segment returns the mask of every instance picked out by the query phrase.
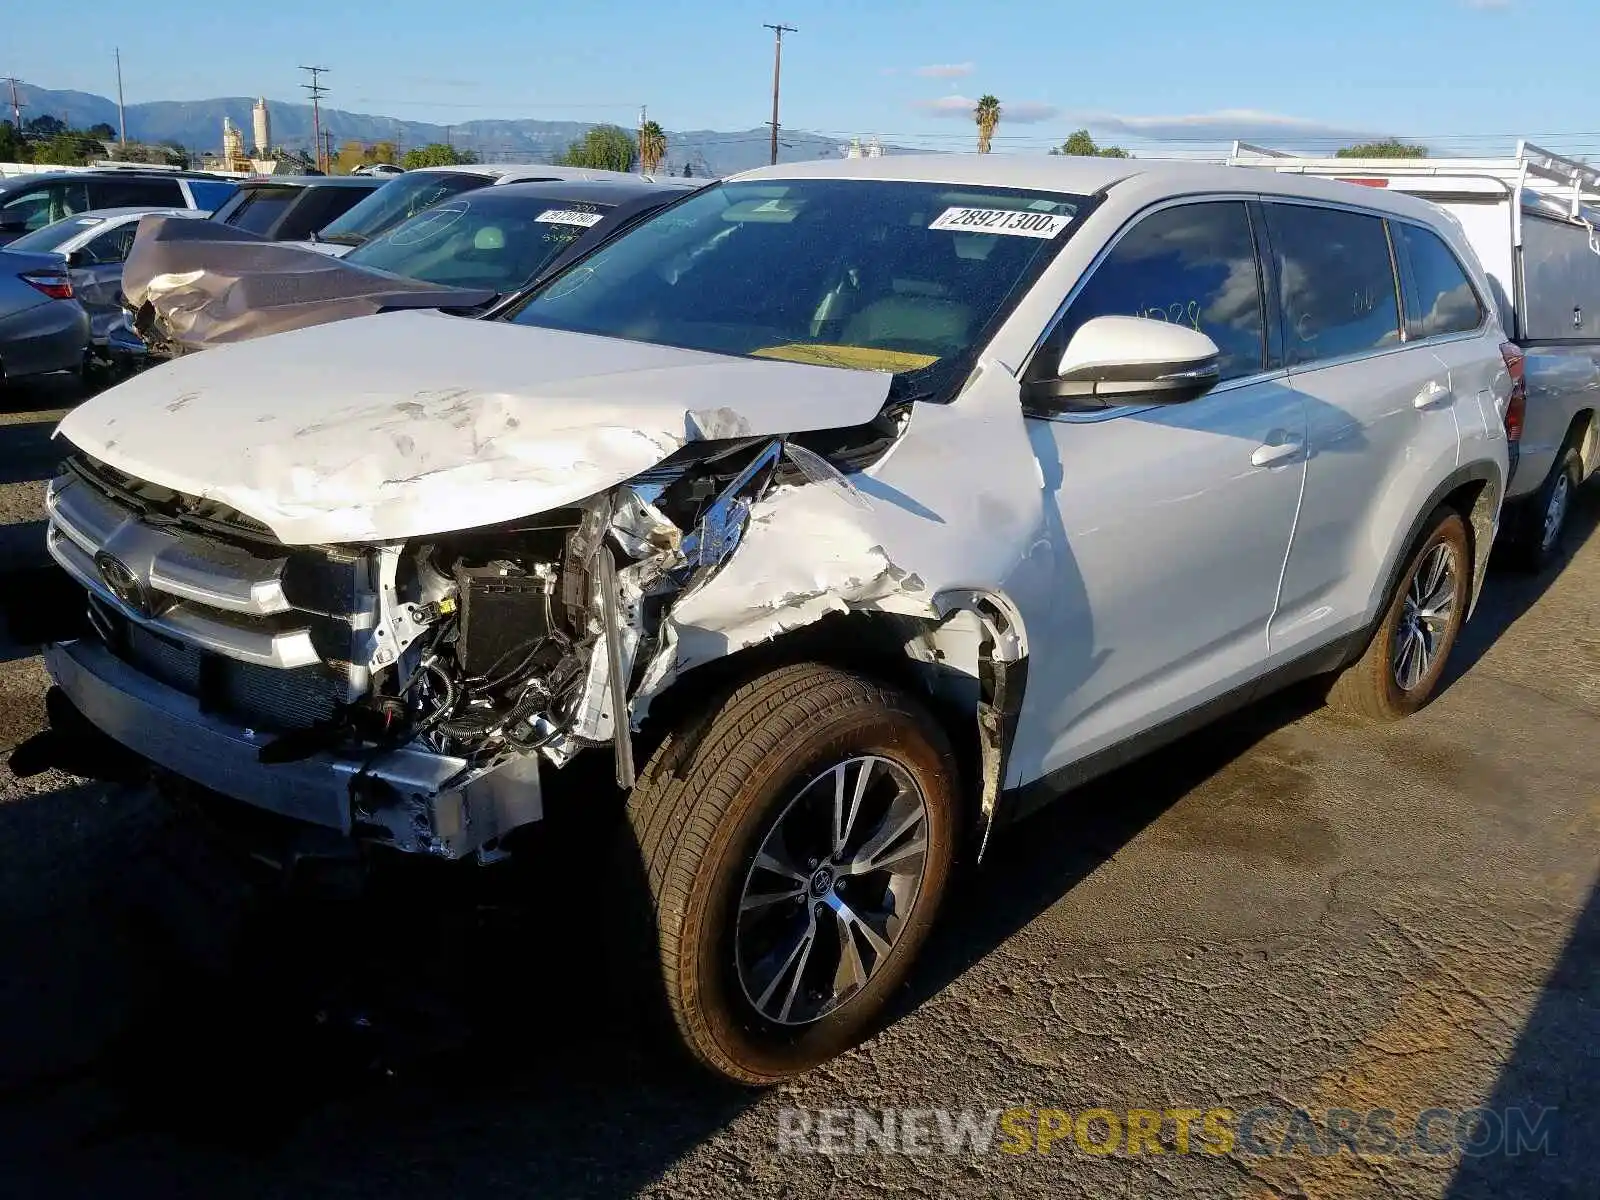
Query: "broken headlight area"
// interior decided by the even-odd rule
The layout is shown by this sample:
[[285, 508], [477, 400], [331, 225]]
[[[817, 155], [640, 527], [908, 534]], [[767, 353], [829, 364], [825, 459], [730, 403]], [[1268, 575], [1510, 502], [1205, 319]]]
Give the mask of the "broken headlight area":
[[[372, 693], [350, 712], [350, 725], [381, 747], [417, 744], [484, 768], [510, 755], [539, 752], [559, 766], [584, 747], [614, 746], [619, 785], [633, 784], [629, 704], [647, 665], [661, 649], [662, 624], [676, 602], [705, 584], [735, 552], [745, 533], [751, 508], [775, 487], [807, 483], [840, 487], [860, 505], [866, 503], [836, 466], [817, 452], [784, 438], [746, 438], [692, 444], [651, 470], [581, 505], [488, 529], [448, 535], [392, 551], [380, 570], [381, 613], [371, 644]], [[265, 757], [293, 749], [292, 743], [263, 751]]]

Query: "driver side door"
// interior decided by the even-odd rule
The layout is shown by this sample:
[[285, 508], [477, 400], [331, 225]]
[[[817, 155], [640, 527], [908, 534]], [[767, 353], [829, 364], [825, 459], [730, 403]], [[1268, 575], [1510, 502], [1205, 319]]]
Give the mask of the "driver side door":
[[1056, 587], [1043, 628], [1030, 630], [1029, 679], [1012, 759], [1015, 783], [1049, 774], [1105, 751], [1244, 686], [1268, 669], [1268, 630], [1296, 521], [1305, 469], [1306, 419], [1300, 396], [1285, 383], [1275, 308], [1269, 304], [1259, 207], [1242, 198], [1175, 202], [1147, 212], [1127, 226], [1082, 282], [1034, 362], [1053, 367], [1074, 332], [1093, 316], [1131, 315], [1184, 324], [1208, 334], [1221, 350], [1221, 383], [1191, 402], [1029, 413], [1027, 426], [1044, 475]]

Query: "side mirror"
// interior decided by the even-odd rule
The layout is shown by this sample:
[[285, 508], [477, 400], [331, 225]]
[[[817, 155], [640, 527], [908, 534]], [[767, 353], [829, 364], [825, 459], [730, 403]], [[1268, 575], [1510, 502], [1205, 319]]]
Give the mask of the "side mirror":
[[1091, 318], [1076, 332], [1060, 358], [1054, 378], [1045, 377], [1027, 385], [1026, 400], [1032, 405], [1043, 408], [1102, 407], [1130, 404], [1167, 404], [1188, 402], [1206, 393], [1220, 381], [1220, 350], [1208, 335], [1191, 328], [1154, 319], [1122, 316]]
[[0, 233], [17, 234], [27, 232], [28, 220], [27, 216], [20, 213], [6, 213], [0, 212]]
[[78, 269], [90, 265], [87, 254], [84, 250], [81, 249], [70, 252], [66, 257], [66, 264], [69, 269]]

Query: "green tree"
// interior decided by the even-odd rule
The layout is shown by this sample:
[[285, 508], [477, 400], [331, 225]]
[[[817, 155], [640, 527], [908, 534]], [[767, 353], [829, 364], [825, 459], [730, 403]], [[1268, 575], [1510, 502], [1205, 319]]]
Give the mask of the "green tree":
[[582, 138], [570, 143], [564, 155], [558, 161], [562, 165], [627, 172], [633, 164], [637, 150], [633, 136], [617, 125], [600, 125], [587, 130]]
[[642, 173], [653, 174], [658, 172], [667, 152], [667, 139], [664, 129], [656, 122], [652, 120], [647, 122], [641, 127], [638, 149]]
[[1388, 138], [1383, 140], [1344, 147], [1336, 151], [1336, 157], [1362, 159], [1412, 159], [1425, 158], [1429, 155], [1426, 147], [1406, 143], [1394, 138]]
[[1080, 129], [1070, 135], [1059, 149], [1051, 149], [1050, 154], [1072, 156], [1086, 156], [1116, 158], [1130, 158], [1128, 152], [1119, 147], [1100, 147], [1086, 129]]
[[436, 166], [465, 164], [477, 161], [476, 157], [468, 152], [459, 151], [447, 143], [433, 143], [406, 151], [401, 165], [407, 170]]
[[51, 138], [67, 132], [68, 128], [63, 120], [52, 115], [46, 114], [24, 121], [24, 129], [28, 134], [43, 138]]
[[29, 162], [29, 149], [11, 120], [0, 120], [0, 162]]
[[70, 166], [82, 166], [101, 156], [103, 151], [99, 142], [80, 133], [71, 131], [58, 134], [36, 144], [33, 153], [34, 163]]
[[974, 117], [978, 130], [978, 153], [989, 154], [993, 136], [1000, 122], [1002, 115], [1001, 105], [997, 98], [991, 94], [986, 94], [978, 100], [974, 110]]
[[107, 123], [101, 122], [88, 127], [87, 134], [102, 141], [111, 141], [119, 139], [117, 131]]
[[186, 169], [191, 166], [191, 158], [189, 153], [182, 143], [174, 139], [169, 139], [159, 143], [159, 150], [163, 154], [167, 164]]

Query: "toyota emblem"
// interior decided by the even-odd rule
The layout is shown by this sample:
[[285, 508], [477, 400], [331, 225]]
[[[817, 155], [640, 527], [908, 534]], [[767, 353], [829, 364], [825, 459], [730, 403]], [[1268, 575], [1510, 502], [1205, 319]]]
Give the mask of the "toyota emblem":
[[95, 564], [102, 579], [110, 590], [123, 605], [146, 617], [154, 615], [149, 591], [145, 585], [126, 564], [106, 551], [101, 551], [95, 555]]

